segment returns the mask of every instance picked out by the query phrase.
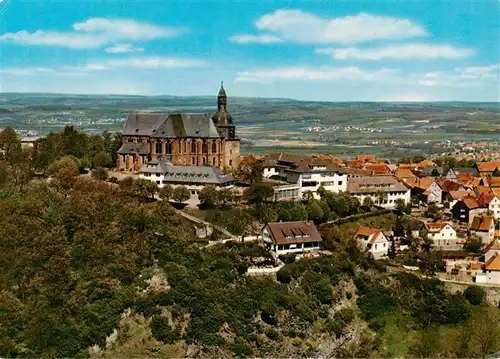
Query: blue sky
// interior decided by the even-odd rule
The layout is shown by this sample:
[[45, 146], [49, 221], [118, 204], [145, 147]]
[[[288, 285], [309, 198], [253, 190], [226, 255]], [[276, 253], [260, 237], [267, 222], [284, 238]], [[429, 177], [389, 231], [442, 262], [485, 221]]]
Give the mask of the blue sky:
[[56, 92], [60, 93], [172, 95], [214, 95], [222, 79], [230, 96], [286, 97], [304, 100], [349, 101], [499, 101], [500, 61], [500, 0], [397, 0], [279, 1], [167, 0], [163, 1], [71, 0], [48, 1], [36, 0], [0, 0], [0, 92]]

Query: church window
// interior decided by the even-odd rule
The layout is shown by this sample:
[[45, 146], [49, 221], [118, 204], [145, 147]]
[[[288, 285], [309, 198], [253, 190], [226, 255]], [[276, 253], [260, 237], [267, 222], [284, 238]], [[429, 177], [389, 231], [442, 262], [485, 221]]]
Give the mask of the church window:
[[162, 142], [156, 142], [156, 153], [158, 154], [162, 154]]
[[207, 153], [208, 151], [208, 146], [205, 139], [204, 141], [203, 139], [202, 148], [202, 153]]
[[232, 166], [232, 160], [229, 160], [229, 166]]
[[192, 165], [195, 165], [195, 157], [192, 157]]
[[217, 159], [213, 158], [212, 163], [215, 167], [216, 160]]
[[217, 145], [216, 141], [212, 141], [212, 153], [216, 153], [217, 151]]
[[171, 154], [172, 152], [172, 144], [171, 142], [167, 142], [166, 145], [166, 152], [167, 154]]
[[191, 151], [192, 153], [196, 153], [197, 152], [196, 149], [196, 142], [193, 140], [191, 143]]
[[202, 160], [203, 165], [207, 164], [206, 163], [206, 161], [204, 157]]

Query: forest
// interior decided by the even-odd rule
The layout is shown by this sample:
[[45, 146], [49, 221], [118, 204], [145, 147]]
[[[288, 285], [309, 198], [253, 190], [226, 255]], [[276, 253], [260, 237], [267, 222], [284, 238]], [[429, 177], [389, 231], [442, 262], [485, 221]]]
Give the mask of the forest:
[[[472, 285], [463, 294], [447, 292], [442, 283], [430, 274], [426, 277], [390, 271], [350, 240], [334, 233], [327, 240], [330, 255], [288, 263], [275, 277], [248, 277], [245, 272], [256, 258], [267, 256], [259, 244], [234, 242], [206, 247], [205, 242], [196, 238], [193, 226], [179, 215], [167, 201], [154, 201], [148, 192], [131, 190], [130, 183], [110, 183], [79, 175], [73, 167], [53, 165], [65, 157], [89, 158], [90, 166], [99, 167], [104, 163], [92, 163], [100, 152], [109, 153], [102, 135], [103, 147], [73, 133], [53, 134], [53, 141], [44, 148], [56, 146], [59, 154], [39, 149], [27, 153], [8, 129], [0, 132], [0, 357], [221, 357], [225, 358], [240, 357], [482, 357], [500, 350], [499, 310], [487, 304], [484, 291]], [[262, 196], [248, 196], [254, 209], [265, 205]], [[37, 171], [50, 174], [50, 179], [37, 175]]]

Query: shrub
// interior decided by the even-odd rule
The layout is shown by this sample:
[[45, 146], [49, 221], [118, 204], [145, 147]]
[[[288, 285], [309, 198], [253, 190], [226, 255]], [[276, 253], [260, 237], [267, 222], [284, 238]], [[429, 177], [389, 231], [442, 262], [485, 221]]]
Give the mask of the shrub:
[[282, 267], [277, 273], [277, 280], [282, 283], [287, 284], [291, 282], [292, 278], [291, 269], [286, 266]]
[[464, 297], [473, 305], [480, 305], [483, 301], [485, 294], [485, 293], [484, 289], [476, 285], [471, 285], [467, 287], [467, 288], [464, 292]]
[[285, 263], [286, 264], [290, 264], [294, 262], [295, 262], [296, 254], [294, 253], [287, 253], [289, 254], [285, 254], [279, 255], [279, 259]]
[[445, 308], [445, 314], [447, 323], [456, 324], [464, 322], [467, 320], [470, 314], [470, 305], [465, 298], [461, 295], [452, 295], [448, 297], [447, 304]]
[[170, 326], [167, 318], [158, 315], [154, 315], [152, 319], [151, 326], [153, 336], [158, 340], [166, 344], [168, 343], [172, 343], [179, 339], [179, 335], [177, 331], [173, 330]]

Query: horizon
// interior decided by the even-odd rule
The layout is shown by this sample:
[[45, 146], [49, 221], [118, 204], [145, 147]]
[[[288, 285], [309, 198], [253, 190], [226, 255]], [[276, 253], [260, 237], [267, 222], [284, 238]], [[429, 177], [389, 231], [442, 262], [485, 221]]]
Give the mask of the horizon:
[[[405, 101], [387, 101], [381, 100], [377, 101], [363, 100], [304, 100], [292, 98], [280, 97], [267, 97], [245, 96], [232, 96], [228, 95], [228, 99], [251, 99], [278, 100], [298, 102], [330, 103], [334, 104], [349, 103], [377, 103], [400, 104], [438, 104], [455, 103], [478, 104], [500, 104], [500, 99], [497, 101], [479, 101], [457, 100], [451, 100], [419, 101], [417, 100], [413, 101], [409, 100]], [[180, 95], [160, 94], [156, 95], [138, 94], [103, 93], [91, 94], [93, 93], [73, 93], [51, 92], [0, 92], [0, 98], [4, 95], [26, 95], [49, 96], [56, 96], [67, 97], [72, 96], [95, 97], [105, 96], [114, 97], [142, 97], [155, 98], [168, 97], [181, 99], [184, 98], [201, 98], [205, 99], [217, 97], [213, 95]]]
[[106, 94], [152, 96], [212, 96], [218, 89], [219, 80], [224, 79], [230, 95], [236, 97], [293, 99], [299, 101], [330, 102], [422, 102], [500, 102], [500, 0], [464, 1], [436, 0], [432, 2], [387, 0], [358, 2], [348, 0], [307, 2], [290, 0], [252, 3], [233, 0], [209, 0], [127, 3], [86, 0], [55, 2], [36, 0], [31, 2], [5, 1], [0, 3], [1, 47], [0, 92], [21, 93], [25, 92], [100, 95]]

